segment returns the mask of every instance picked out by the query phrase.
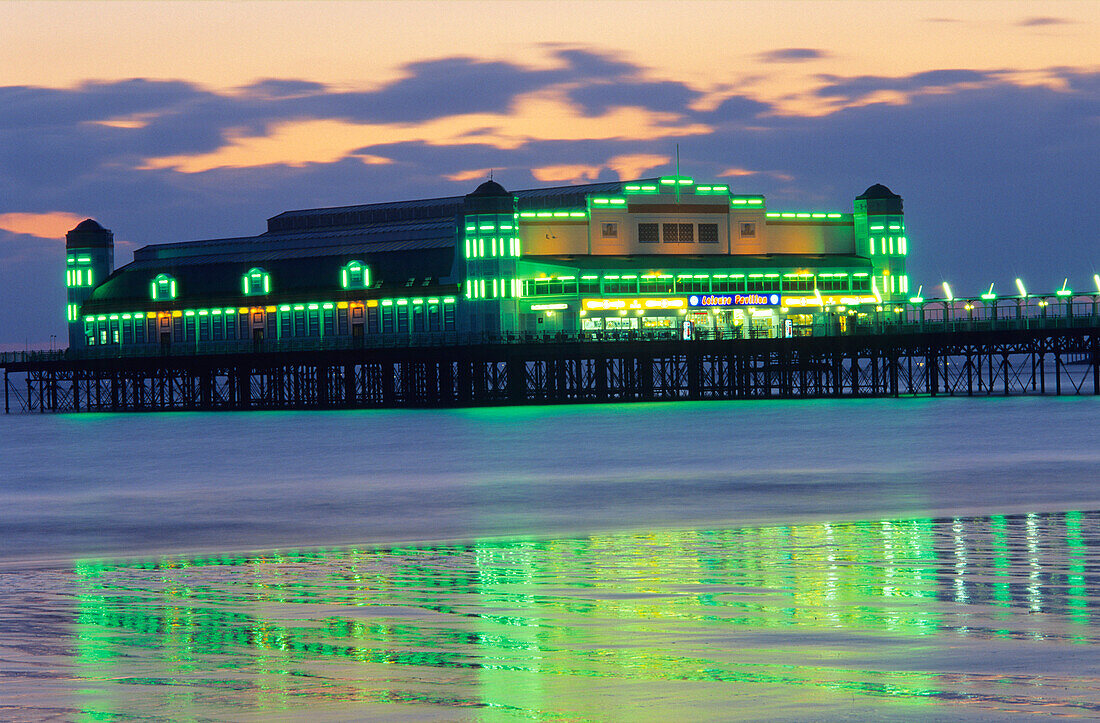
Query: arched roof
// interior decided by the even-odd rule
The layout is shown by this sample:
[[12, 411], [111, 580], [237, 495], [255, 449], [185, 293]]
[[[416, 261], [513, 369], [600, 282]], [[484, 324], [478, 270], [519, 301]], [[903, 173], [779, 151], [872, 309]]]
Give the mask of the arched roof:
[[901, 198], [897, 194], [893, 193], [888, 187], [882, 184], [877, 183], [867, 188], [864, 193], [858, 196], [856, 200], [885, 199], [890, 199]]

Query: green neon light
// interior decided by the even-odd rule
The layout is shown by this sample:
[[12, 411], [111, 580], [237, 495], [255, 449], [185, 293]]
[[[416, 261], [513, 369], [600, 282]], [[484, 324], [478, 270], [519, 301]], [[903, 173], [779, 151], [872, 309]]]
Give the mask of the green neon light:
[[1072, 295], [1072, 290], [1068, 288], [1068, 278], [1066, 278], [1061, 289], [1055, 292], [1057, 296], [1068, 296]]
[[1025, 298], [1028, 296], [1024, 285], [1020, 278], [1016, 278], [1015, 281], [1016, 286], [1019, 292], [1020, 297]]

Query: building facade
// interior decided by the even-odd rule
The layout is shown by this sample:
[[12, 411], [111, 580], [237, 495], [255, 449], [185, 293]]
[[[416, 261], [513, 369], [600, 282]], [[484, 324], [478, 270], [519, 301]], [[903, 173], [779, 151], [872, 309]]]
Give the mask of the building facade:
[[827, 324], [840, 331], [911, 295], [906, 268], [908, 246], [901, 197], [877, 183], [854, 200], [853, 212], [772, 210], [761, 195], [733, 193], [727, 185], [698, 183], [684, 175], [511, 192], [489, 180], [467, 196], [286, 212], [269, 219], [267, 231], [257, 236], [153, 245], [136, 250], [132, 263], [113, 269], [113, 234], [89, 218], [67, 234], [67, 313], [70, 348], [233, 350], [238, 347], [291, 348], [510, 339], [582, 334], [596, 339], [629, 336], [692, 337], [774, 337], [809, 334]]

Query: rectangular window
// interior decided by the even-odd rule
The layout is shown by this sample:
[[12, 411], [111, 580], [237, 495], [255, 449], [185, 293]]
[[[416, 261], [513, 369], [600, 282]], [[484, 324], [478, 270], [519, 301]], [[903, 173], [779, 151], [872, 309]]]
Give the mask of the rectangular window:
[[756, 226], [755, 222], [742, 222], [739, 224], [740, 230], [740, 238], [756, 238]]
[[829, 276], [821, 275], [818, 280], [818, 288], [822, 291], [834, 292], [835, 291], [848, 291], [848, 277], [845, 275], [835, 275]]
[[407, 334], [409, 331], [409, 322], [408, 307], [405, 305], [401, 305], [396, 308], [397, 332], [401, 334]]
[[306, 335], [306, 317], [304, 309], [294, 309], [294, 336], [300, 338]]
[[291, 327], [292, 319], [291, 312], [287, 311], [281, 311], [278, 313], [280, 326], [279, 338], [290, 338], [292, 335], [292, 331]]
[[192, 342], [196, 340], [195, 318], [193, 317], [185, 317], [185, 341]]
[[694, 243], [694, 225], [690, 223], [662, 223], [662, 239], [664, 243]]
[[382, 333], [394, 333], [394, 306], [381, 306]]
[[444, 307], [444, 329], [447, 331], [453, 331], [455, 328], [455, 313], [454, 304], [446, 304]]
[[779, 291], [779, 280], [777, 276], [764, 277], [763, 275], [755, 274], [751, 274], [746, 283], [746, 290], [749, 292], [775, 292]]
[[311, 309], [307, 311], [308, 324], [309, 328], [308, 333], [310, 337], [316, 337], [320, 336], [320, 311], [317, 309]]
[[440, 331], [441, 327], [441, 318], [440, 309], [438, 304], [431, 304], [428, 309], [428, 329], [433, 332]]
[[210, 318], [208, 315], [199, 317], [199, 341], [209, 341], [211, 338], [211, 331]]
[[618, 224], [614, 222], [605, 222], [601, 224], [601, 234], [603, 238], [618, 238]]
[[799, 275], [797, 276], [787, 276], [783, 278], [783, 290], [791, 292], [808, 292], [813, 291], [813, 276]]
[[212, 326], [212, 339], [216, 341], [224, 340], [224, 326], [221, 315], [218, 315], [211, 318]]
[[344, 336], [349, 335], [349, 326], [348, 309], [337, 309], [337, 331], [339, 335]]
[[639, 284], [639, 293], [646, 293], [665, 294], [672, 293], [674, 280], [670, 275], [666, 276], [658, 275], [649, 275], [641, 277]]
[[658, 223], [638, 223], [638, 243], [648, 244], [658, 243], [659, 239], [658, 234]]
[[379, 307], [376, 306], [367, 308], [367, 333], [376, 334], [380, 332], [380, 316]]
[[704, 293], [710, 291], [710, 278], [706, 276], [696, 277], [684, 276], [676, 279], [676, 290], [680, 293]]
[[412, 330], [415, 332], [425, 332], [425, 325], [424, 304], [415, 304], [412, 308], [413, 317]]
[[713, 292], [742, 292], [746, 291], [746, 279], [741, 275], [714, 275], [711, 282]]
[[718, 224], [704, 223], [700, 223], [698, 226], [699, 243], [714, 244], [719, 243]]
[[323, 328], [323, 336], [331, 336], [335, 335], [335, 310], [333, 309], [322, 310]]
[[613, 294], [636, 294], [638, 289], [637, 278], [632, 278], [604, 277], [603, 287], [604, 293]]
[[583, 276], [579, 282], [579, 291], [581, 294], [592, 293], [599, 293], [599, 281], [598, 277], [592, 276]]
[[858, 291], [863, 292], [870, 291], [870, 280], [867, 274], [857, 275], [852, 277], [851, 282], [851, 287], [852, 291]]

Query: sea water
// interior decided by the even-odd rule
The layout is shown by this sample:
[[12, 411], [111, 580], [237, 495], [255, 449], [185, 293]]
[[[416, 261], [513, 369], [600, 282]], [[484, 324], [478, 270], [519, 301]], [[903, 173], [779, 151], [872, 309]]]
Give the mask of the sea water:
[[928, 720], [1100, 715], [1100, 483], [1100, 400], [1092, 397], [723, 402], [411, 411], [25, 416], [0, 417], [0, 719], [6, 720], [695, 720]]

